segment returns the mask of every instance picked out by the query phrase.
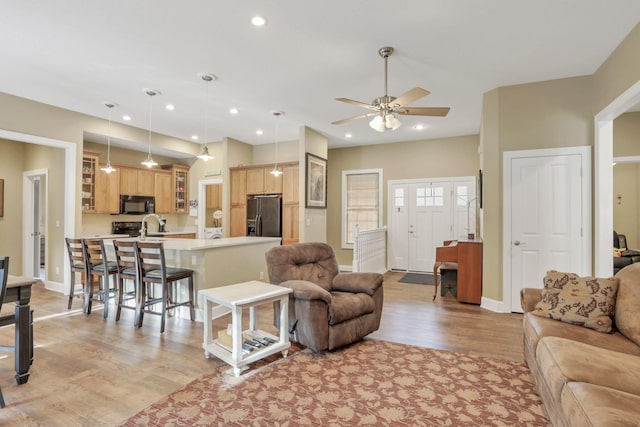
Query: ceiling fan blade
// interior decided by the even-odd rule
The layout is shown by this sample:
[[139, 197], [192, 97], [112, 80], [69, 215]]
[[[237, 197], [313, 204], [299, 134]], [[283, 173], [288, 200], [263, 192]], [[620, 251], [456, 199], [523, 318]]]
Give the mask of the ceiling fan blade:
[[336, 125], [355, 120], [372, 116], [379, 114], [377, 112], [374, 112], [366, 114], [357, 116], [356, 116], [340, 120], [330, 123]]
[[376, 109], [376, 107], [372, 105], [358, 101], [353, 100], [345, 98], [335, 98], [336, 100], [347, 103], [355, 105], [361, 107], [369, 109]]
[[391, 106], [395, 106], [402, 107], [410, 104], [421, 98], [426, 96], [430, 94], [430, 92], [426, 90], [419, 87], [415, 87], [401, 95], [391, 102]]
[[450, 107], [416, 107], [410, 108], [407, 107], [396, 110], [397, 113], [407, 115], [433, 116], [438, 116], [443, 117], [447, 115], [450, 110]]

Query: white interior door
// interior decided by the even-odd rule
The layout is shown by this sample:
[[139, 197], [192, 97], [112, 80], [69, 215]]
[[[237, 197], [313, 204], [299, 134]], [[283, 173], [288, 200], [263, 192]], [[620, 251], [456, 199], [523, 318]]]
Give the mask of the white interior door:
[[510, 179], [511, 191], [510, 221], [511, 225], [510, 235], [511, 271], [510, 279], [511, 287], [511, 311], [520, 311], [520, 290], [525, 287], [542, 288], [543, 278], [548, 270], [552, 269], [582, 274], [585, 269], [583, 253], [584, 242], [582, 230], [583, 218], [583, 187], [581, 171], [582, 155], [565, 155], [511, 158], [510, 165], [511, 176], [505, 178]]

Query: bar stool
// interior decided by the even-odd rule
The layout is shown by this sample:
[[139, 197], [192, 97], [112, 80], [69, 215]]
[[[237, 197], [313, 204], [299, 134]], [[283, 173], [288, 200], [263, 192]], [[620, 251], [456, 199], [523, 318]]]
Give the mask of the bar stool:
[[[110, 280], [110, 276], [116, 276], [118, 271], [118, 267], [116, 262], [107, 260], [103, 239], [82, 239], [82, 245], [86, 267], [84, 309], [85, 314], [90, 314], [91, 310], [92, 302], [95, 297], [101, 298], [104, 303], [103, 317], [106, 319], [108, 315], [109, 299], [117, 297], [117, 289], [115, 284], [111, 287]], [[94, 292], [93, 276], [98, 276], [98, 291]]]
[[[7, 285], [9, 262], [9, 256], [4, 256], [0, 258], [0, 310], [2, 307], [3, 303]], [[0, 408], [5, 408], [5, 402], [3, 397], [1, 387], [0, 390]], [[3, 317], [6, 317], [8, 321], [14, 315], [8, 315]]]
[[84, 295], [85, 277], [86, 277], [84, 256], [82, 246], [82, 240], [80, 239], [65, 238], [70, 264], [70, 285], [68, 305], [68, 309], [71, 309], [74, 295], [75, 297], [76, 273], [81, 273], [82, 275], [81, 283], [83, 288], [83, 293]]
[[[116, 257], [118, 293], [118, 299], [117, 310], [115, 320], [119, 321], [122, 308], [134, 310], [134, 326], [138, 325], [138, 309], [139, 279], [136, 261], [136, 256], [135, 241], [113, 241]], [[133, 280], [134, 286], [132, 290], [126, 292], [125, 285], [125, 280]], [[125, 302], [134, 300], [134, 305], [129, 305]]]
[[[193, 270], [182, 268], [166, 267], [164, 248], [162, 242], [136, 242], [136, 253], [140, 282], [140, 286], [138, 322], [138, 327], [142, 327], [144, 312], [161, 315], [161, 334], [165, 329], [166, 311], [182, 306], [189, 306], [191, 320], [195, 320], [195, 311], [193, 299], [194, 292], [193, 275]], [[189, 297], [188, 301], [177, 302], [177, 282], [183, 279], [188, 279], [188, 287]], [[153, 292], [149, 292], [148, 286], [153, 290], [154, 284], [161, 284], [163, 294], [159, 297], [154, 297]], [[160, 312], [150, 309], [157, 304], [161, 304]]]

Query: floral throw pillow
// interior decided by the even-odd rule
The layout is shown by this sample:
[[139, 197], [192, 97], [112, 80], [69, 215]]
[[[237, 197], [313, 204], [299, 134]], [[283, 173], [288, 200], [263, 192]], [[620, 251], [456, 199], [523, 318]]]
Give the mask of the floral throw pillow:
[[605, 333], [611, 332], [612, 326], [612, 317], [615, 312], [615, 303], [618, 286], [618, 279], [614, 277], [608, 278], [581, 277], [571, 273], [566, 273], [550, 270], [544, 278], [544, 288], [541, 294], [541, 300], [536, 305], [533, 314], [596, 330]]

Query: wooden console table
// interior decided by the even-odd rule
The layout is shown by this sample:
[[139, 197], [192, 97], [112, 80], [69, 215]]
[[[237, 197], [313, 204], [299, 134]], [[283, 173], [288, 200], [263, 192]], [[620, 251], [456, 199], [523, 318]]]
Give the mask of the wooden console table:
[[457, 263], [457, 301], [476, 304], [481, 304], [482, 288], [482, 259], [483, 245], [481, 240], [455, 240], [453, 241], [445, 241], [444, 246], [436, 248], [436, 261], [434, 265], [434, 276], [435, 288], [433, 300], [435, 300], [438, 290], [438, 269], [445, 263]]

